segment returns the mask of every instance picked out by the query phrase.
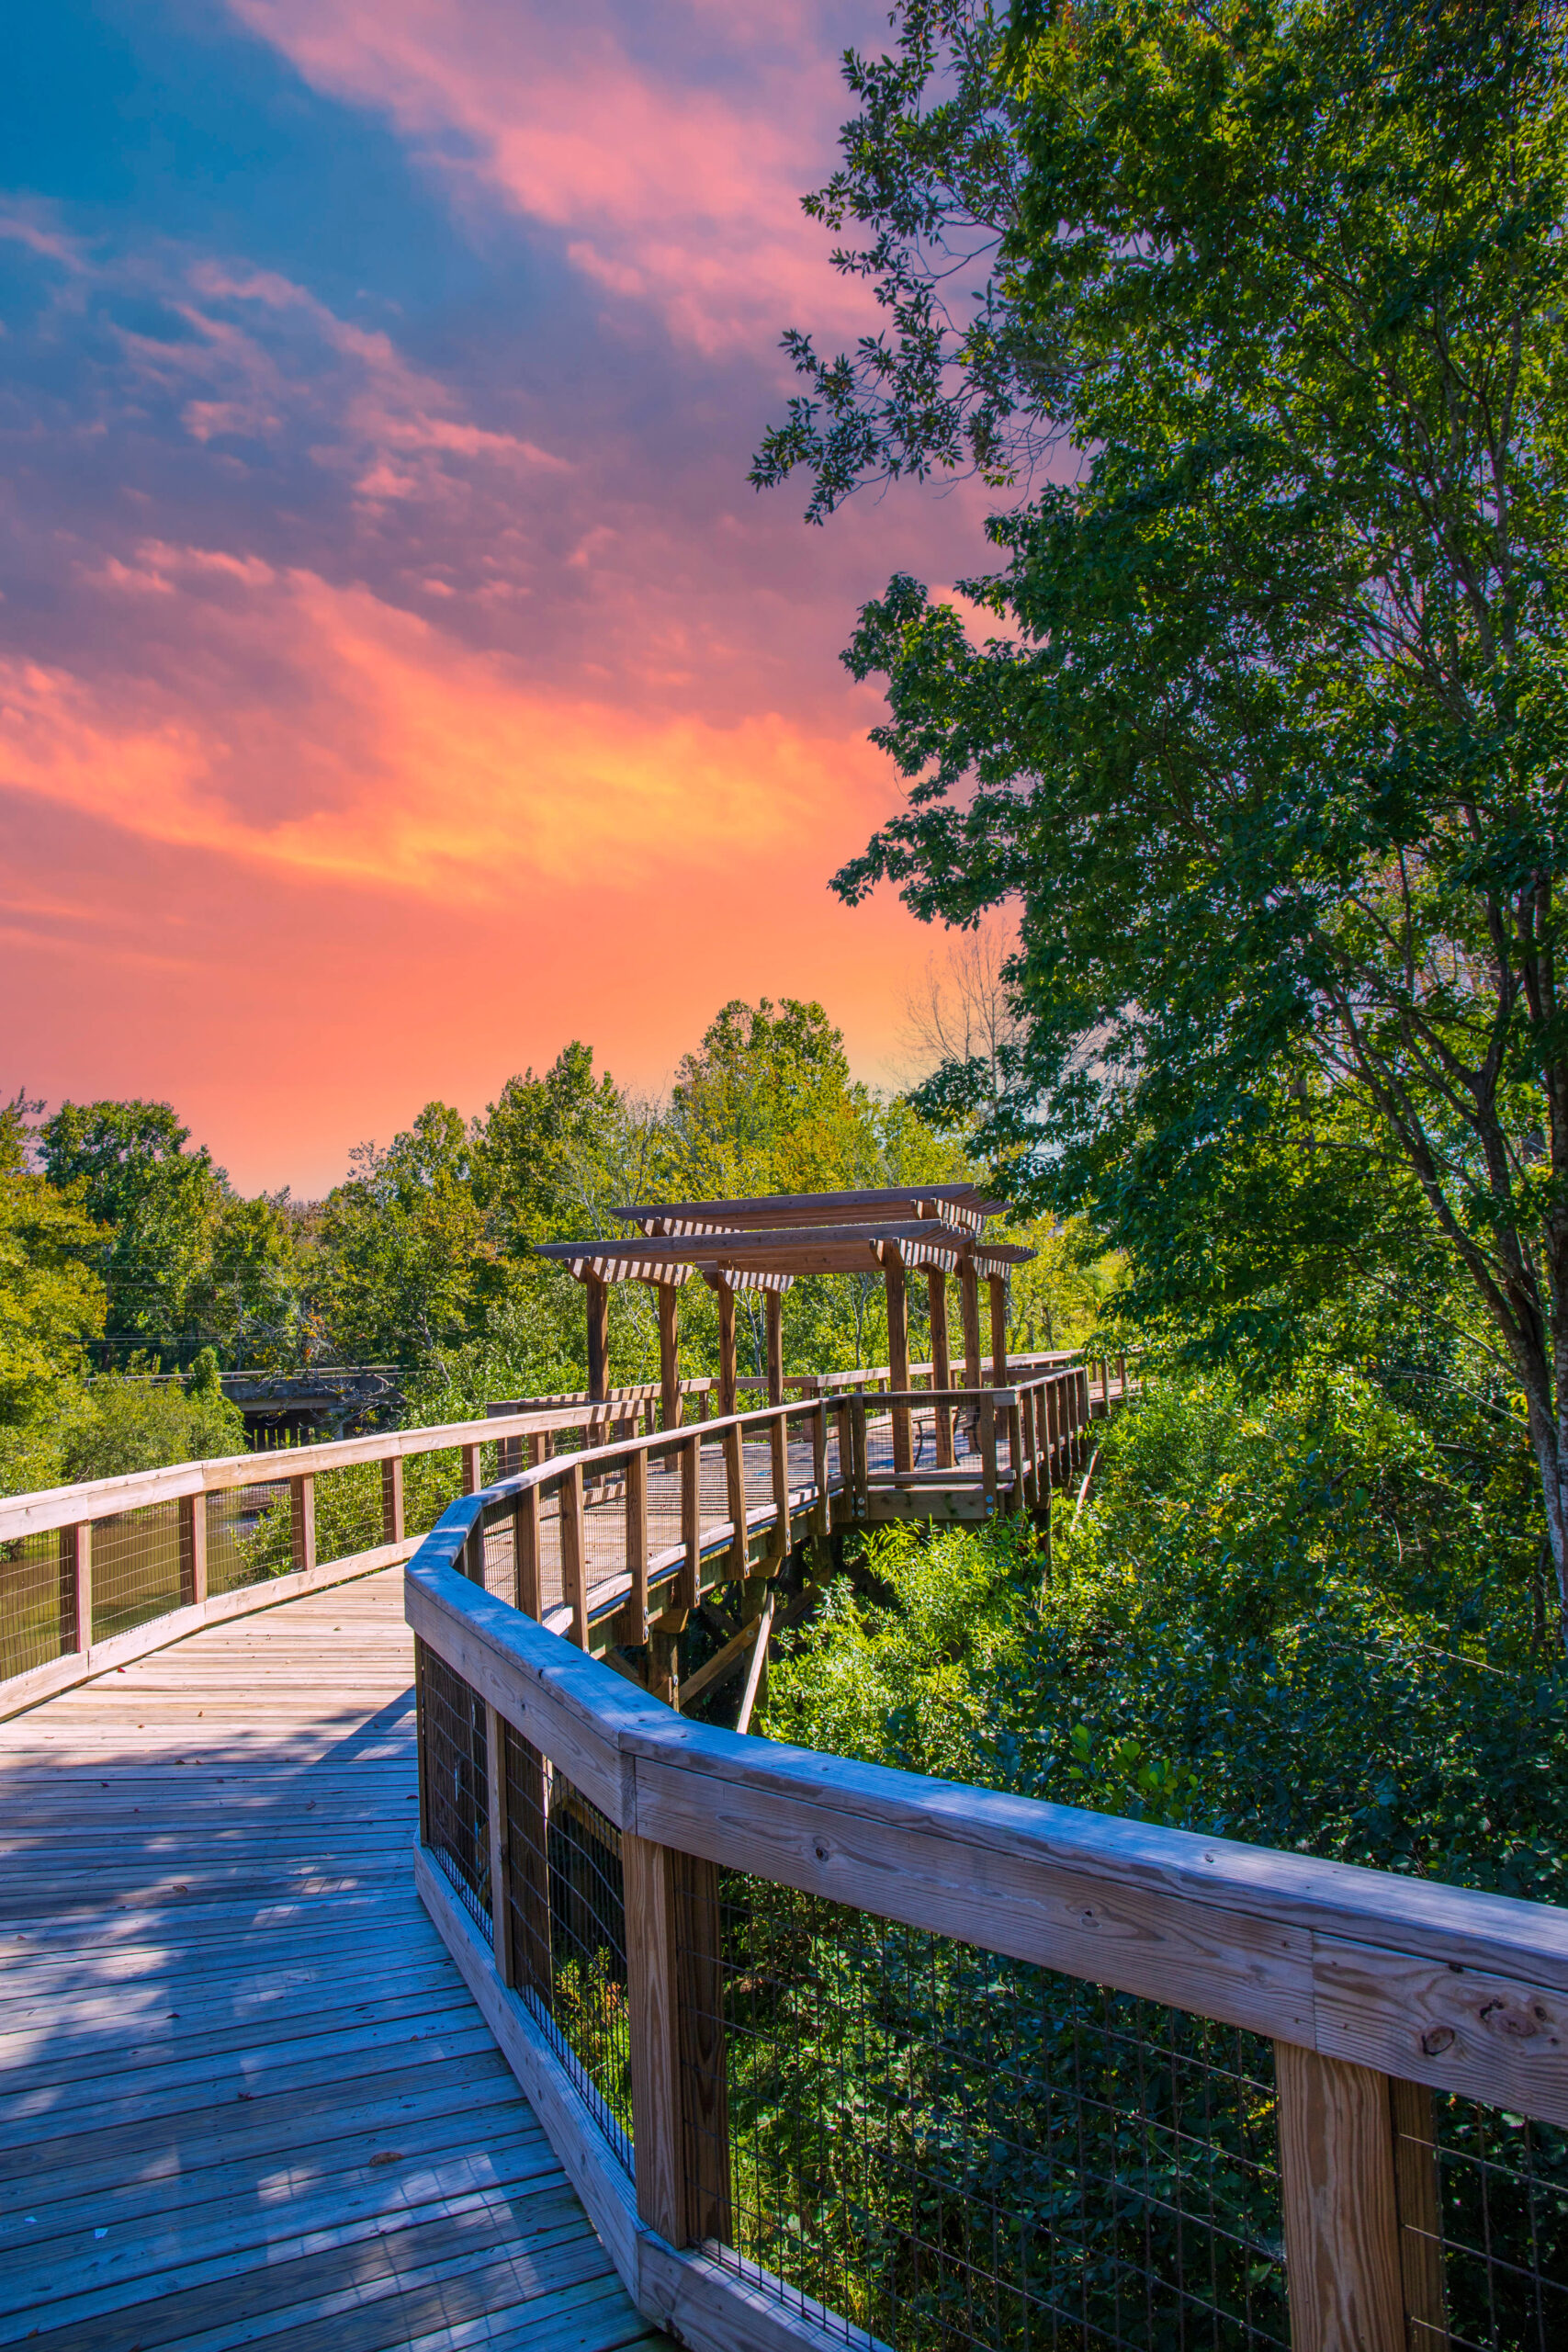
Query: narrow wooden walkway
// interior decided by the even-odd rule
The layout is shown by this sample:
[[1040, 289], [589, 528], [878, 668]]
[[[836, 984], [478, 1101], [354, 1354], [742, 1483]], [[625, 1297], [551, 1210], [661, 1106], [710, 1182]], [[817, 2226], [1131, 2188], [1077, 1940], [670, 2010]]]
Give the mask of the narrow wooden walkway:
[[468, 2346], [583, 2352], [666, 2342], [632, 2308], [550, 2149], [412, 1890], [415, 1775], [412, 1661], [398, 1568], [204, 1633], [0, 1725], [0, 2336], [45, 2352], [213, 2352], [272, 2342], [295, 2352], [464, 2352]]

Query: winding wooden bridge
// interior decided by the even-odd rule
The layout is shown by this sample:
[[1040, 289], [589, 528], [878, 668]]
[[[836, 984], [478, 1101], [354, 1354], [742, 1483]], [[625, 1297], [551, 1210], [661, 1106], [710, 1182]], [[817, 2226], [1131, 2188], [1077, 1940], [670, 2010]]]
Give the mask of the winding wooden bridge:
[[708, 2352], [1291, 2346], [1298, 2352], [1552, 2352], [1568, 2339], [1568, 1920], [1555, 1911], [795, 1751], [694, 1718], [733, 1679], [748, 1724], [778, 1623], [810, 1603], [846, 1531], [880, 1521], [1016, 1513], [1043, 1538], [1051, 1489], [1079, 1484], [1126, 1370], [1060, 1358], [979, 1363], [939, 1363], [786, 1384], [775, 1356], [749, 1411], [730, 1363], [716, 1384], [681, 1380], [592, 1396], [496, 1407], [490, 1420], [325, 1445], [259, 1485], [256, 1462], [200, 1464], [0, 1504], [7, 1679], [0, 1844], [0, 2338], [62, 2352], [503, 2346], [602, 2352], [671, 2335]]

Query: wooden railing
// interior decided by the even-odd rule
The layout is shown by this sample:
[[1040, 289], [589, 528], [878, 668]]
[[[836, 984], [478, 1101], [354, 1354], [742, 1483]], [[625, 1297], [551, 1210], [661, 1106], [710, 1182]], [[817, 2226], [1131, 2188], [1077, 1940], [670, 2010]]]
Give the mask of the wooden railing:
[[[457, 1455], [457, 1482], [466, 1494], [482, 1487], [486, 1446], [504, 1468], [520, 1468], [525, 1453], [558, 1470], [544, 1479], [553, 1511], [561, 1487], [560, 1461], [609, 1438], [658, 1437], [659, 1388], [638, 1385], [594, 1400], [580, 1396], [493, 1407], [484, 1419], [176, 1465], [0, 1498], [0, 1714], [10, 1713], [216, 1621], [407, 1560], [419, 1536], [406, 1525], [404, 1469], [437, 1453]], [[318, 1540], [322, 1485], [338, 1472], [376, 1468], [380, 1490], [358, 1541], [337, 1550]], [[853, 1373], [791, 1377], [802, 1411], [814, 1402], [856, 1412], [863, 1464], [864, 1413], [888, 1408], [883, 1366]], [[1026, 1383], [1077, 1381], [1088, 1413], [1105, 1409], [1120, 1390], [1115, 1371], [1055, 1355], [1014, 1360]], [[1009, 1502], [1016, 1481], [997, 1465], [993, 1424], [1015, 1409], [1020, 1389], [953, 1392], [953, 1411], [979, 1412], [988, 1431], [987, 1493]], [[236, 1512], [278, 1510], [288, 1497], [288, 1559], [250, 1569]], [[717, 1383], [700, 1378], [682, 1383], [684, 1411], [708, 1413]], [[747, 1537], [770, 1535], [790, 1514], [775, 1492]], [[718, 1422], [703, 1418], [704, 1447], [734, 1450], [737, 1440], [717, 1438]], [[597, 1511], [612, 1500], [603, 1474], [594, 1474], [587, 1498]], [[668, 1563], [650, 1568], [653, 1583], [668, 1577]], [[928, 1388], [916, 1400], [929, 1410], [935, 1401]]]
[[[407, 1567], [406, 1612], [418, 1642], [421, 1750], [419, 1889], [640, 2310], [712, 2352], [876, 2341], [886, 2317], [874, 2265], [904, 2263], [923, 2286], [890, 2335], [908, 2346], [1062, 2341], [1186, 2341], [1268, 2343], [1272, 2310], [1299, 2352], [1432, 2352], [1450, 2342], [1450, 2305], [1475, 2263], [1501, 2257], [1457, 2245], [1452, 2166], [1432, 2102], [1568, 2127], [1568, 1916], [1552, 1908], [942, 1782], [703, 1726], [626, 1683], [569, 1642], [477, 1582], [489, 1527], [528, 1524], [545, 1474], [531, 1471], [453, 1504]], [[810, 2088], [799, 2041], [825, 1981], [813, 1953], [859, 1954], [834, 1980], [853, 1986], [888, 1939], [916, 1933], [919, 1984], [974, 1987], [998, 2012], [980, 2041], [988, 2088], [973, 2111], [950, 2104], [912, 2154], [908, 2105], [846, 2084], [797, 2136], [830, 2165], [847, 2129], [886, 2134], [832, 2227], [873, 2246], [863, 2260], [814, 2245], [809, 2166], [794, 2161], [779, 2227], [764, 2230], [758, 2111], [764, 1996], [787, 1946], [805, 1970], [777, 2053], [777, 2112]], [[1096, 2044], [1074, 2025], [1065, 2075], [1043, 2065], [1010, 2121], [994, 2077], [1087, 1987], [1139, 2003], [1100, 2092], [1082, 2079]], [[1501, 2233], [1510, 2187], [1529, 2207], [1518, 2278], [1532, 2312], [1519, 2344], [1568, 2342], [1568, 2278], [1542, 2278], [1535, 2185], [1517, 2171], [1496, 2160], [1487, 2229]], [[1255, 2066], [1211, 2067], [1187, 2122], [1225, 2098], [1244, 2118], [1209, 2147], [1184, 2144], [1160, 2090], [1220, 2027], [1257, 2039]], [[990, 2205], [965, 2236], [961, 2215], [875, 2230], [841, 2215], [897, 2197], [900, 2165], [983, 2180]], [[1144, 2334], [1096, 2329], [1050, 2298], [1112, 2291], [1118, 2213], [1142, 2198], [1174, 2247], [1168, 2277], [1146, 2227], [1129, 2287]], [[916, 2079], [931, 1990], [891, 2019], [871, 1996], [852, 2048], [867, 2067], [893, 2040], [905, 2086]], [[1201, 2214], [1237, 2170], [1245, 2130], [1269, 2144], [1245, 2220], [1203, 2240]], [[818, 1449], [829, 1407], [820, 1400], [720, 1424], [721, 1440], [807, 1417]], [[583, 1478], [629, 1472], [638, 1446], [592, 1451], [570, 1466], [566, 1510]], [[1208, 2263], [1217, 2245], [1251, 2316], [1219, 2311]], [[995, 1399], [1019, 1436], [1013, 1484], [1029, 1477], [1026, 1406]], [[1089, 2116], [1109, 2175], [1072, 2168]], [[1096, 2247], [1095, 2263], [1052, 2265], [1073, 2231]], [[691, 1581], [711, 1530], [695, 1531], [676, 1575]], [[964, 2313], [1005, 2307], [1035, 2327], [966, 2321]], [[746, 1924], [769, 1906], [779, 1934], [764, 1949]], [[775, 1501], [815, 1510], [822, 1481]], [[627, 1527], [637, 1527], [639, 1477], [626, 1478]], [[585, 1987], [598, 1985], [597, 2026], [583, 2030]], [[951, 2064], [956, 2010], [932, 2066]]]

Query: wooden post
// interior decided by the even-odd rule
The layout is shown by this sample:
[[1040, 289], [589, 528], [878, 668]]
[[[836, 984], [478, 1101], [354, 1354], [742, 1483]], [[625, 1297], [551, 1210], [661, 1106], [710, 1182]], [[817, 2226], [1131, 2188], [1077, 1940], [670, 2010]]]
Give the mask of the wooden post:
[[719, 1384], [719, 1417], [732, 1416], [737, 1408], [737, 1374], [735, 1295], [733, 1285], [722, 1277], [716, 1277], [714, 1283], [718, 1305]]
[[767, 1374], [767, 1401], [772, 1406], [780, 1406], [784, 1399], [784, 1381], [782, 1320], [782, 1292], [770, 1290], [764, 1294]]
[[673, 1857], [669, 1849], [625, 1831], [621, 1840], [627, 1973], [627, 2015], [637, 2211], [640, 2219], [674, 2246], [683, 2244], [685, 2221], [684, 2166], [682, 2123], [677, 1919]]
[[1016, 1394], [1007, 1408], [1010, 1460], [1010, 1490], [1009, 1508], [1013, 1513], [1021, 1515], [1026, 1503], [1026, 1477], [1024, 1463], [1023, 1414]]
[[997, 1505], [998, 1480], [996, 1419], [994, 1391], [983, 1390], [980, 1396], [978, 1417], [978, 1439], [982, 1465], [982, 1484], [988, 1514]]
[[383, 1543], [389, 1544], [405, 1541], [404, 1467], [402, 1456], [399, 1454], [384, 1460], [381, 1464], [382, 1514]]
[[1120, 1400], [1125, 1400], [1127, 1385], [1126, 1364], [1126, 1357], [1124, 1352], [1119, 1352], [1116, 1360], [1117, 1369], [1118, 1396]]
[[1394, 2143], [1394, 2170], [1404, 2299], [1412, 2352], [1446, 2352], [1449, 2337], [1444, 2273], [1440, 2187], [1434, 2126], [1432, 2093], [1428, 2087], [1391, 2077], [1388, 2084]]
[[671, 1282], [657, 1284], [661, 1404], [661, 1427], [668, 1431], [679, 1428], [682, 1419], [679, 1348], [679, 1286]]
[[991, 1384], [994, 1388], [1008, 1385], [1007, 1287], [1005, 1275], [991, 1274], [988, 1279], [992, 1371]]
[[482, 1485], [480, 1444], [471, 1443], [461, 1446], [462, 1477], [461, 1493], [467, 1497], [479, 1492]]
[[676, 1610], [666, 1612], [650, 1624], [649, 1638], [649, 1686], [650, 1694], [678, 1712], [680, 1702], [678, 1645], [679, 1633], [685, 1620], [685, 1612]]
[[587, 1392], [590, 1401], [604, 1401], [608, 1395], [608, 1283], [603, 1277], [590, 1271], [585, 1277], [588, 1368]]
[[1279, 2041], [1275, 2042], [1280, 2177], [1292, 2352], [1405, 2352], [1405, 2327], [1388, 2077], [1369, 2069]]
[[648, 1638], [648, 1574], [649, 1544], [648, 1487], [648, 1453], [639, 1449], [627, 1455], [626, 1477], [626, 1557], [630, 1589], [621, 1613], [621, 1640], [633, 1646], [642, 1645]]
[[316, 1564], [315, 1479], [312, 1474], [295, 1477], [290, 1480], [290, 1524], [292, 1566], [297, 1570], [310, 1570]]
[[[942, 1270], [934, 1268], [928, 1272], [927, 1282], [932, 1363], [931, 1386], [938, 1391], [952, 1388], [946, 1278]], [[952, 1468], [954, 1463], [952, 1408], [939, 1404], [934, 1412], [935, 1459], [938, 1468]]]
[[977, 1391], [983, 1385], [978, 1299], [978, 1274], [971, 1259], [964, 1257], [959, 1266], [961, 1317], [964, 1361], [964, 1386]]
[[206, 1493], [179, 1498], [179, 1539], [182, 1607], [203, 1606], [208, 1596], [208, 1516]]
[[787, 1419], [781, 1408], [770, 1430], [772, 1485], [775, 1517], [775, 1543], [772, 1551], [776, 1571], [787, 1557], [793, 1544], [790, 1501]]
[[88, 1654], [92, 1642], [92, 1521], [60, 1528], [57, 1541], [59, 1652], [62, 1656]]
[[852, 1487], [856, 1517], [866, 1517], [869, 1508], [869, 1477], [867, 1415], [866, 1397], [864, 1392], [856, 1392], [850, 1400], [850, 1421], [852, 1437]]
[[681, 1490], [682, 1538], [684, 1549], [683, 1568], [677, 1586], [677, 1607], [689, 1613], [700, 1604], [701, 1564], [701, 1432], [694, 1430], [681, 1447]]
[[[885, 1261], [889, 1354], [889, 1387], [895, 1392], [908, 1392], [910, 1386], [907, 1280], [904, 1263], [895, 1250]], [[892, 1410], [893, 1466], [896, 1475], [910, 1473], [913, 1464], [909, 1409], [897, 1404]]]
[[519, 1494], [513, 1506], [514, 1601], [519, 1611], [537, 1621], [541, 1614], [542, 1603], [540, 1563], [540, 1500], [538, 1486], [532, 1486]]
[[737, 1426], [725, 1429], [722, 1438], [728, 1515], [732, 1525], [730, 1576], [736, 1580], [745, 1579], [749, 1572], [748, 1510], [741, 1431]]
[[590, 1645], [587, 1602], [587, 1575], [583, 1481], [581, 1465], [574, 1461], [565, 1472], [558, 1487], [560, 1547], [563, 1599], [572, 1612], [571, 1639], [586, 1652]]
[[510, 1860], [507, 1815], [508, 1800], [502, 1719], [488, 1700], [485, 1704], [489, 1805], [489, 1851], [492, 1939], [495, 1970], [503, 1984], [514, 1982], [511, 1946]]
[[486, 1566], [487, 1533], [482, 1505], [466, 1538], [463, 1549], [461, 1572], [482, 1589], [486, 1585]]

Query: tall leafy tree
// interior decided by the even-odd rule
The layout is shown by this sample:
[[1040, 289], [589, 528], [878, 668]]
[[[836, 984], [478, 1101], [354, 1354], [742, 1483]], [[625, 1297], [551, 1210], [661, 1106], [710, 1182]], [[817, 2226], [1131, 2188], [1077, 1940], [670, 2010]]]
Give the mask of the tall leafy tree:
[[18, 1428], [38, 1421], [85, 1372], [85, 1341], [102, 1334], [107, 1295], [95, 1266], [105, 1238], [75, 1194], [63, 1193], [28, 1166], [30, 1114], [40, 1106], [18, 1096], [0, 1107], [0, 1428]]
[[385, 1149], [367, 1143], [352, 1153], [355, 1173], [327, 1196], [318, 1227], [314, 1294], [334, 1352], [346, 1361], [414, 1362], [438, 1346], [468, 1337], [479, 1326], [485, 1298], [494, 1287], [494, 1253], [474, 1191], [472, 1142], [468, 1126], [455, 1108], [434, 1101]]
[[70, 1193], [102, 1231], [98, 1269], [108, 1293], [107, 1331], [116, 1338], [154, 1340], [186, 1332], [197, 1289], [205, 1279], [228, 1184], [205, 1147], [189, 1149], [190, 1135], [168, 1103], [129, 1100], [62, 1104], [38, 1130], [37, 1155], [49, 1182]]
[[[830, 361], [793, 339], [808, 389], [759, 457], [759, 481], [810, 467], [818, 517], [868, 475], [973, 467], [1021, 494], [988, 527], [1000, 561], [964, 592], [1007, 627], [987, 642], [905, 577], [864, 612], [848, 660], [889, 680], [885, 742], [909, 781], [908, 806], [838, 878], [852, 901], [887, 876], [922, 914], [962, 923], [1009, 898], [1022, 913], [1014, 977], [1026, 1022], [988, 1136], [1032, 1166], [1038, 1198], [1089, 1205], [1153, 1286], [1178, 1278], [1235, 1172], [1354, 1128], [1458, 1264], [1526, 1406], [1552, 1553], [1568, 1612], [1568, 1009], [1560, 999], [1568, 783], [1563, 311], [1568, 175], [1561, 9], [1551, 0], [1363, 6], [1362, 0], [1108, 0], [1019, 9], [1007, 28], [972, 0], [905, 0], [896, 56], [849, 67], [862, 107], [818, 213], [863, 233], [837, 258], [877, 285], [888, 332]], [[1350, 1213], [1326, 1153], [1314, 1172], [1327, 1214]], [[950, 1069], [940, 1082], [950, 1107], [979, 1077]], [[1025, 479], [1047, 450], [1053, 481]]]
[[604, 1233], [615, 1207], [641, 1188], [651, 1122], [609, 1076], [594, 1073], [592, 1047], [575, 1040], [565, 1046], [548, 1069], [537, 1077], [531, 1068], [509, 1080], [484, 1115], [475, 1149], [476, 1183], [500, 1245], [508, 1255], [518, 1255], [530, 1242]]

